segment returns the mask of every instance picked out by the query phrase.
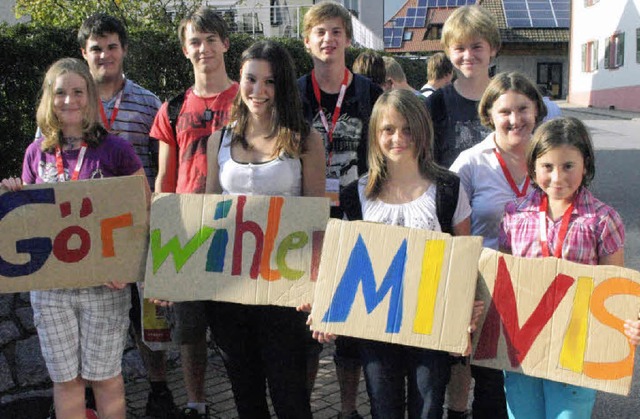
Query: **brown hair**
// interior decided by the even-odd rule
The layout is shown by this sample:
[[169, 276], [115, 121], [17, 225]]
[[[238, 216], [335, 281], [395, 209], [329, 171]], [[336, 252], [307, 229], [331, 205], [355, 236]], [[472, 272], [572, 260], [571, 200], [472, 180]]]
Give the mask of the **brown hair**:
[[446, 77], [453, 73], [453, 65], [444, 52], [439, 52], [434, 54], [428, 59], [427, 66], [427, 76], [428, 80], [433, 80], [433, 81], [445, 78]]
[[369, 78], [374, 83], [381, 85], [385, 83], [386, 79], [385, 65], [382, 57], [376, 51], [364, 51], [357, 56], [353, 64], [352, 69], [354, 73], [362, 75]]
[[479, 103], [478, 110], [480, 121], [483, 125], [496, 130], [490, 115], [492, 107], [499, 97], [509, 91], [513, 91], [525, 96], [535, 103], [537, 109], [536, 124], [539, 124], [547, 114], [547, 108], [539, 91], [535, 85], [525, 76], [518, 72], [503, 72], [495, 76], [487, 87]]
[[[310, 128], [304, 118], [296, 80], [295, 66], [289, 53], [283, 46], [274, 41], [257, 41], [242, 53], [240, 62], [241, 78], [244, 64], [251, 60], [263, 60], [269, 62], [274, 83], [274, 104], [272, 108], [271, 123], [271, 131], [267, 138], [276, 138], [273, 156], [277, 156], [283, 153], [292, 157], [297, 157], [305, 151], [303, 141], [309, 136]], [[249, 110], [242, 99], [240, 91], [238, 91], [232, 107], [230, 120], [236, 121], [233, 131], [231, 144], [240, 143], [246, 150], [249, 146], [244, 136], [249, 118]]]
[[387, 178], [387, 165], [378, 140], [380, 133], [380, 125], [386, 113], [392, 108], [405, 118], [409, 127], [415, 146], [416, 157], [421, 174], [427, 179], [437, 181], [444, 169], [437, 165], [433, 159], [432, 149], [433, 133], [432, 121], [424, 104], [413, 92], [403, 89], [393, 89], [382, 94], [376, 102], [373, 108], [369, 124], [368, 138], [369, 150], [368, 156], [369, 172], [368, 182], [365, 188], [365, 194], [368, 199], [375, 199], [380, 193], [383, 185]]
[[584, 162], [585, 173], [582, 180], [581, 186], [587, 187], [593, 179], [595, 175], [595, 163], [593, 145], [588, 131], [586, 127], [579, 119], [572, 117], [559, 117], [548, 121], [542, 124], [535, 132], [529, 144], [526, 155], [527, 161], [527, 169], [529, 177], [535, 182], [535, 164], [537, 159], [554, 148], [566, 145], [574, 147], [579, 150], [583, 158]]
[[228, 40], [228, 26], [222, 17], [212, 9], [206, 6], [202, 6], [181, 20], [178, 29], [178, 34], [181, 45], [184, 46], [186, 41], [185, 34], [187, 25], [191, 24], [194, 30], [203, 33], [216, 33], [222, 41]]

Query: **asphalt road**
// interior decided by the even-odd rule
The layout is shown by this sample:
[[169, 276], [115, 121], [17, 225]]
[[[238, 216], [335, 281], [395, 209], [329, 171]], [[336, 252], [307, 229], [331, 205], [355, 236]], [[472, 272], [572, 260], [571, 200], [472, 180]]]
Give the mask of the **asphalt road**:
[[[640, 120], [623, 120], [602, 115], [596, 115], [564, 109], [564, 114], [581, 118], [590, 129], [596, 150], [596, 176], [590, 188], [596, 197], [615, 208], [621, 215], [624, 221], [626, 230], [625, 259], [626, 266], [640, 271], [640, 212], [638, 208], [640, 201]], [[634, 369], [634, 378], [630, 394], [626, 397], [599, 392], [592, 418], [604, 419], [640, 418], [640, 363], [637, 358], [640, 354], [636, 353], [636, 361]]]

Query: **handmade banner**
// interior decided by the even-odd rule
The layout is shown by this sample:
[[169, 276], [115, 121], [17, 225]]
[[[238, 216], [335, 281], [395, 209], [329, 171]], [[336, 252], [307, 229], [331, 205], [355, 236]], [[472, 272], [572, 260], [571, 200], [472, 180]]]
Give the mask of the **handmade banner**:
[[173, 301], [206, 300], [224, 301], [255, 305], [295, 306], [312, 301], [324, 231], [329, 214], [329, 204], [326, 198], [245, 196], [190, 194], [158, 194], [153, 201], [151, 211], [150, 243], [145, 280], [145, 297]]
[[470, 321], [477, 280], [477, 263], [482, 247], [482, 239], [478, 237], [456, 237], [430, 231], [371, 223], [330, 220], [326, 232], [312, 312], [312, 329], [336, 334], [460, 353], [465, 351], [469, 342], [467, 330]]
[[133, 282], [143, 279], [147, 246], [148, 218], [143, 176], [123, 177], [52, 184], [25, 185], [23, 190], [14, 192], [3, 191], [0, 198], [0, 293], [10, 293], [41, 289], [90, 287], [114, 280], [122, 282]]
[[624, 395], [628, 394], [632, 377], [635, 348], [629, 344], [623, 332], [623, 319], [637, 319], [640, 303], [640, 273], [620, 267], [583, 265], [555, 258], [528, 259], [509, 256], [489, 249], [484, 249], [479, 264], [480, 276], [477, 293], [485, 302], [486, 309], [474, 338], [474, 351], [472, 362], [477, 365], [506, 370]]

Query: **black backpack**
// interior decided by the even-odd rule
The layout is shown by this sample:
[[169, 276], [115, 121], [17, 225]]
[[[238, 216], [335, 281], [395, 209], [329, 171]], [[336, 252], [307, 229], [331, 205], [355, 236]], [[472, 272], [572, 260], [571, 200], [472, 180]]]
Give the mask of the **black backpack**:
[[[453, 216], [457, 207], [459, 193], [460, 181], [459, 176], [449, 171], [442, 173], [436, 181], [436, 211], [442, 232], [453, 234]], [[362, 209], [358, 189], [359, 179], [352, 182], [341, 190], [340, 195], [340, 205], [349, 220], [362, 220]]]

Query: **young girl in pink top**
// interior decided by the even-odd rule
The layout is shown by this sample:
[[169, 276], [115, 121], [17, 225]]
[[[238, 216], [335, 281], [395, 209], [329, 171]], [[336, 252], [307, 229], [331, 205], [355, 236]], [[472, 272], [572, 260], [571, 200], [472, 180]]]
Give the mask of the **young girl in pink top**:
[[[532, 139], [527, 152], [527, 172], [536, 187], [527, 196], [518, 201], [507, 204], [500, 233], [500, 249], [516, 256], [533, 258], [553, 256], [579, 263], [593, 265], [624, 265], [624, 225], [618, 213], [612, 208], [596, 199], [587, 188], [595, 173], [594, 155], [592, 143], [586, 128], [580, 120], [573, 118], [558, 118], [539, 126]], [[595, 399], [596, 390], [529, 376], [513, 372], [505, 372], [505, 387], [509, 418], [590, 418]], [[640, 337], [640, 321], [627, 320], [624, 330], [632, 344], [637, 344]]]

